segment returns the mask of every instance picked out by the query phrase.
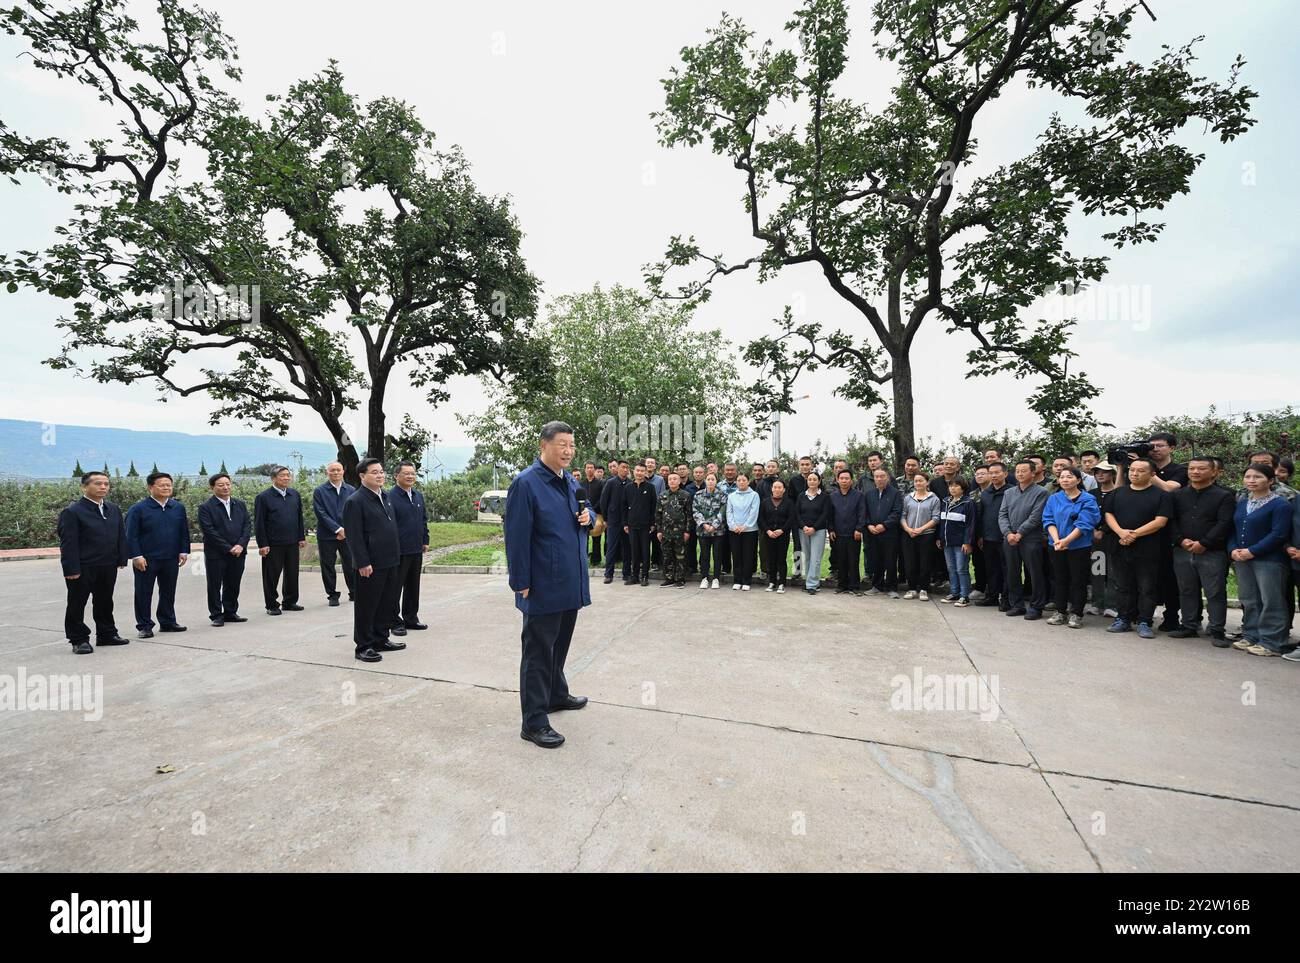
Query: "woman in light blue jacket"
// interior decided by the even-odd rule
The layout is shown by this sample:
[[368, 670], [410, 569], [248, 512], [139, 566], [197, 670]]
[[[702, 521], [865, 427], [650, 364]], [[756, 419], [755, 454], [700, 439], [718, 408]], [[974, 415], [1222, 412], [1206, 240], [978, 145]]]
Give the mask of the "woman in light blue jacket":
[[732, 533], [734, 577], [733, 590], [749, 591], [755, 566], [758, 535], [758, 519], [760, 500], [758, 493], [749, 487], [749, 477], [742, 473], [737, 476], [737, 490], [727, 495], [726, 518], [728, 528]]
[[1068, 607], [1068, 625], [1072, 628], [1081, 628], [1087, 587], [1090, 580], [1091, 549], [1094, 532], [1101, 524], [1100, 508], [1095, 497], [1082, 489], [1082, 475], [1072, 467], [1063, 467], [1058, 476], [1059, 490], [1049, 497], [1043, 509], [1042, 520], [1049, 542], [1048, 562], [1052, 569], [1056, 612], [1048, 621], [1049, 625], [1066, 624]]

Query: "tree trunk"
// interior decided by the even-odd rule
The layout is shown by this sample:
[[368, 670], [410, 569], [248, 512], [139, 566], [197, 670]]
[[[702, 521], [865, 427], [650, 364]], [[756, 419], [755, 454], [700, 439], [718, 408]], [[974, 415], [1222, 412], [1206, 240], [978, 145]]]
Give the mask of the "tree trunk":
[[386, 458], [386, 423], [384, 411], [384, 400], [389, 370], [371, 371], [372, 387], [368, 405], [368, 436], [366, 453], [367, 457], [376, 457], [382, 459]]
[[901, 474], [905, 458], [915, 453], [915, 441], [912, 378], [912, 370], [909, 356], [905, 347], [900, 353], [892, 355], [892, 376], [895, 471]]

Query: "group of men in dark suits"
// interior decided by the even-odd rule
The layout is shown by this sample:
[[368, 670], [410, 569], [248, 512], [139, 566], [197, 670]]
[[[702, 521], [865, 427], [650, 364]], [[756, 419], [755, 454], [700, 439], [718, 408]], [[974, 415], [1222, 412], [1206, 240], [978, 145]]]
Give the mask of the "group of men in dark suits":
[[[84, 623], [85, 605], [91, 600], [97, 645], [128, 644], [116, 629], [112, 608], [117, 571], [129, 563], [134, 567], [136, 628], [140, 638], [151, 638], [156, 623], [160, 632], [185, 632], [175, 614], [175, 592], [179, 571], [190, 555], [190, 533], [186, 509], [173, 495], [173, 476], [156, 470], [146, 478], [149, 495], [124, 513], [107, 498], [112, 482], [104, 472], [91, 472], [81, 476], [82, 497], [61, 512], [58, 525], [62, 568], [67, 588], [65, 631], [76, 655], [92, 653], [90, 628]], [[343, 482], [343, 464], [335, 462], [326, 467], [327, 480], [313, 491], [322, 580], [329, 605], [339, 606], [336, 565], [340, 558], [350, 601], [357, 601], [354, 629], [359, 660], [379, 661], [381, 652], [404, 648], [388, 637], [428, 628], [418, 618], [421, 562], [430, 542], [424, 496], [414, 488], [416, 473], [413, 463], [402, 461], [392, 492], [383, 492], [384, 468], [376, 458], [362, 461], [362, 489]], [[209, 618], [214, 627], [248, 620], [239, 614], [239, 596], [249, 541], [256, 534], [267, 615], [300, 610], [298, 578], [300, 551], [307, 543], [301, 496], [290, 486], [290, 469], [278, 466], [271, 475], [272, 485], [255, 498], [251, 516], [242, 500], [232, 497], [232, 478], [223, 472], [208, 478], [212, 495], [199, 506], [198, 520], [203, 542]], [[371, 485], [377, 477], [380, 497], [377, 504]], [[155, 624], [152, 611], [155, 585], [158, 595]], [[377, 507], [387, 520], [379, 522], [372, 516]]]

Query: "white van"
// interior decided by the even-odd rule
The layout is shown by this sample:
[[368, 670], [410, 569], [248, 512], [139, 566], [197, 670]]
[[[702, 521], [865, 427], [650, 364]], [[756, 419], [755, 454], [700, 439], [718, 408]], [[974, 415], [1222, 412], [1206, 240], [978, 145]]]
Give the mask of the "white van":
[[504, 519], [507, 492], [503, 490], [491, 490], [483, 493], [476, 502], [477, 518], [478, 522], [502, 523]]

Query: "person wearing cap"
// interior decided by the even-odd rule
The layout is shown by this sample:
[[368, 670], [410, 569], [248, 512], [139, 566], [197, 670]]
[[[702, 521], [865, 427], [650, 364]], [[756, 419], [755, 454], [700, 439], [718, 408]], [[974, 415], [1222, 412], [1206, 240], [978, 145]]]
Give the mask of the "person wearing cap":
[[1114, 551], [1118, 544], [1116, 537], [1104, 520], [1109, 507], [1111, 495], [1117, 490], [1118, 470], [1114, 464], [1103, 461], [1093, 465], [1092, 472], [1098, 487], [1092, 492], [1099, 505], [1102, 522], [1094, 535], [1091, 557], [1091, 605], [1085, 608], [1085, 614], [1101, 615], [1113, 618], [1117, 613], [1115, 607], [1117, 592], [1111, 562]]

